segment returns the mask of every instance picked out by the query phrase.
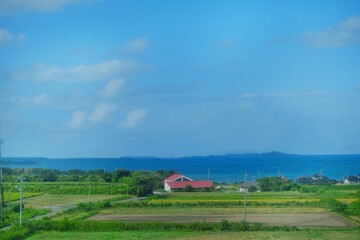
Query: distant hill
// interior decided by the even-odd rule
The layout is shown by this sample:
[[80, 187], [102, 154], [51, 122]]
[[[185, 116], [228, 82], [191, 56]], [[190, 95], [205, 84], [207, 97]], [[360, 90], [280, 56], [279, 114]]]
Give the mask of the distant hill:
[[262, 153], [261, 155], [270, 156], [283, 156], [296, 155], [294, 154], [283, 153], [281, 152], [275, 151], [271, 151], [271, 152]]

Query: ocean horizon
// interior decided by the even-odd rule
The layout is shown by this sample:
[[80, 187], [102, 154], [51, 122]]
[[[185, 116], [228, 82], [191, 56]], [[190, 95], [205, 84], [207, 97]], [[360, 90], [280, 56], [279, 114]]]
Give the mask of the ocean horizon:
[[277, 152], [259, 153], [197, 156], [170, 158], [150, 157], [130, 157], [108, 158], [42, 158], [44, 157], [3, 158], [4, 167], [15, 168], [45, 168], [63, 170], [77, 169], [86, 170], [92, 170], [103, 169], [107, 171], [113, 171], [119, 168], [131, 170], [174, 170], [194, 179], [208, 179], [218, 182], [238, 182], [244, 180], [244, 172], [247, 171], [247, 179], [251, 181], [261, 177], [282, 175], [294, 179], [304, 175], [309, 176], [322, 172], [323, 175], [333, 179], [340, 180], [349, 175], [356, 175], [360, 174], [360, 154], [351, 154], [345, 155], [341, 154], [331, 155], [309, 155], [287, 154]]

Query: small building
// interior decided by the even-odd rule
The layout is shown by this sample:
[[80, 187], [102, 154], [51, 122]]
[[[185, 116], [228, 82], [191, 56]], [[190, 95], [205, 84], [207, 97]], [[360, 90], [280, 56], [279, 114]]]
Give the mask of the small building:
[[255, 190], [256, 192], [260, 192], [260, 190], [259, 183], [257, 182], [252, 182], [248, 181], [250, 182], [242, 183], [240, 185], [240, 192], [249, 192], [249, 188], [250, 190], [251, 188]]
[[300, 176], [300, 177], [296, 179], [297, 183], [302, 184], [313, 184], [313, 179], [311, 177], [307, 176]]
[[344, 184], [353, 184], [360, 183], [360, 173], [358, 176], [354, 176], [350, 175], [345, 177], [344, 182]]
[[335, 184], [338, 182], [334, 179], [331, 179], [326, 176], [325, 176], [321, 173], [317, 173], [319, 174], [316, 174], [311, 177], [306, 176], [302, 176], [298, 178], [297, 178], [296, 182], [299, 184], [317, 185], [324, 185], [331, 184]]
[[164, 190], [170, 192], [174, 190], [175, 189], [184, 189], [188, 186], [190, 185], [193, 189], [201, 189], [212, 188], [214, 184], [213, 183], [212, 181], [206, 180], [202, 180], [196, 181], [181, 174], [174, 174], [164, 180]]

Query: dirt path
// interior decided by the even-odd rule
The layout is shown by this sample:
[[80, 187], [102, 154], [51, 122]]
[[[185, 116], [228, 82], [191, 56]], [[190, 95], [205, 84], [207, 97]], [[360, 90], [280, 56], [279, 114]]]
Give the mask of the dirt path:
[[[349, 227], [353, 226], [351, 223], [335, 215], [329, 214], [315, 213], [317, 214], [247, 214], [247, 221], [254, 222], [260, 222], [269, 225], [283, 225], [303, 227]], [[156, 221], [169, 222], [218, 222], [224, 219], [234, 222], [238, 222], [244, 219], [242, 215], [234, 214], [218, 215], [119, 215], [99, 214], [89, 218], [89, 220], [108, 221], [140, 222]]]

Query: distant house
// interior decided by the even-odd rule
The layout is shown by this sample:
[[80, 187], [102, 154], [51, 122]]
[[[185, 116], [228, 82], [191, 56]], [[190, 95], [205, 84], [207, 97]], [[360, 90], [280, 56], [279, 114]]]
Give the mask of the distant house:
[[330, 179], [326, 176], [322, 175], [322, 173], [317, 173], [319, 174], [316, 174], [311, 177], [306, 176], [302, 176], [298, 178], [297, 178], [296, 182], [300, 184], [318, 185], [319, 184], [335, 184], [337, 181], [334, 179]]
[[346, 177], [345, 176], [344, 183], [345, 184], [351, 184], [360, 183], [360, 173], [358, 176], [354, 176], [350, 175]]
[[241, 183], [240, 186], [240, 192], [249, 192], [249, 188], [255, 188], [257, 193], [258, 192], [260, 191], [259, 183], [257, 182], [246, 182], [246, 185], [245, 183]]
[[301, 177], [297, 178], [296, 182], [300, 184], [313, 184], [313, 179], [311, 177], [307, 176], [299, 176]]
[[181, 174], [174, 174], [164, 180], [164, 187], [165, 191], [171, 192], [175, 189], [184, 189], [189, 185], [194, 189], [201, 189], [212, 188], [214, 184], [213, 183], [212, 181], [206, 180], [195, 181]]

